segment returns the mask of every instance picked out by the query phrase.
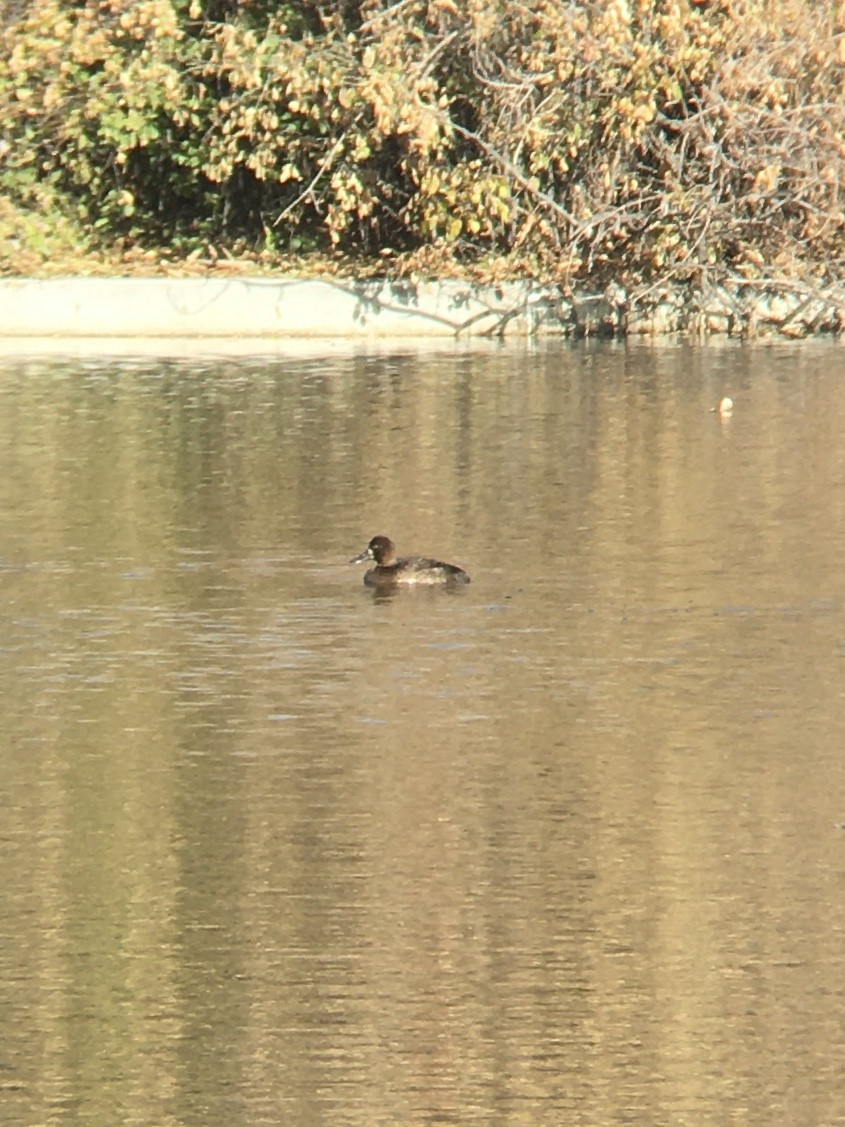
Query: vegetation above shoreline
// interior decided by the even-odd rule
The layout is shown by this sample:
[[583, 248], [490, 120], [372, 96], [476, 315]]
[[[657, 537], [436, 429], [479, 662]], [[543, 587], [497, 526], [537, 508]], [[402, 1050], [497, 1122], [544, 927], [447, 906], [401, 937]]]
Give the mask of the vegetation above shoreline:
[[0, 0], [0, 273], [119, 269], [129, 272], [290, 269], [470, 276], [483, 281], [527, 276], [564, 291], [613, 283], [640, 295], [670, 283], [702, 291], [726, 283], [828, 289], [842, 278], [845, 258], [845, 5], [831, 0], [610, 0], [604, 5], [581, 0], [344, 0], [340, 3], [209, 0], [92, 0], [72, 7], [60, 0]]

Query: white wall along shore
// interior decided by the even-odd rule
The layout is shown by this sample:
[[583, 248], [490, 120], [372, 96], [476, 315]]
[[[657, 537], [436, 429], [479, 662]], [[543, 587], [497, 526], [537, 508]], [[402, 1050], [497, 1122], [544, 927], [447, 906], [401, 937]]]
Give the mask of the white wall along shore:
[[199, 278], [158, 277], [138, 278], [118, 277], [0, 278], [0, 337], [13, 338], [254, 338], [297, 339], [334, 337], [348, 339], [405, 338], [456, 339], [498, 337], [658, 335], [692, 331], [701, 334], [756, 335], [756, 331], [776, 331], [793, 338], [839, 330], [843, 295], [823, 293], [765, 292], [723, 286], [692, 302], [686, 289], [669, 289], [633, 304], [621, 287], [610, 287], [600, 294], [575, 297], [526, 281], [484, 286], [453, 280], [417, 282], [410, 280], [303, 279], [292, 277], [211, 276]]

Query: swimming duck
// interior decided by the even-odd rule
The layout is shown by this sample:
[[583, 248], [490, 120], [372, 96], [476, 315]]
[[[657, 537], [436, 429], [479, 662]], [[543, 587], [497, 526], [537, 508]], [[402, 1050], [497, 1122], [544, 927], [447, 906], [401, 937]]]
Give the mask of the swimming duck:
[[376, 565], [365, 573], [364, 582], [367, 586], [384, 587], [397, 584], [432, 585], [463, 585], [470, 582], [470, 577], [465, 570], [456, 565], [429, 558], [415, 557], [397, 557], [394, 543], [388, 536], [378, 535], [373, 537], [362, 553], [352, 559], [349, 563], [361, 563], [372, 559]]

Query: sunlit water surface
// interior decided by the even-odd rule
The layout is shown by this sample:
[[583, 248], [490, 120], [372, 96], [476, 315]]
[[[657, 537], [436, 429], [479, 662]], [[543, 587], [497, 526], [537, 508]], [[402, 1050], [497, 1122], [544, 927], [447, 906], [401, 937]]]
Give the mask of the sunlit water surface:
[[[845, 351], [814, 346], [497, 348], [192, 358], [11, 356], [0, 358], [0, 866], [0, 1121], [6, 1127], [53, 1123], [172, 1125], [654, 1124], [845, 1124]], [[376, 533], [389, 533], [403, 549], [460, 562], [474, 576], [470, 588], [373, 597], [347, 562]], [[725, 391], [737, 401], [730, 419], [709, 411]]]

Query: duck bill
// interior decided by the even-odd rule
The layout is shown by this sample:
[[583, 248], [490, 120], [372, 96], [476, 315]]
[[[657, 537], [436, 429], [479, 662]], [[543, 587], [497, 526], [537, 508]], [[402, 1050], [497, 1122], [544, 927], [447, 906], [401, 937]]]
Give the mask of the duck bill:
[[359, 564], [367, 561], [371, 558], [368, 547], [363, 552], [349, 560], [349, 564]]

